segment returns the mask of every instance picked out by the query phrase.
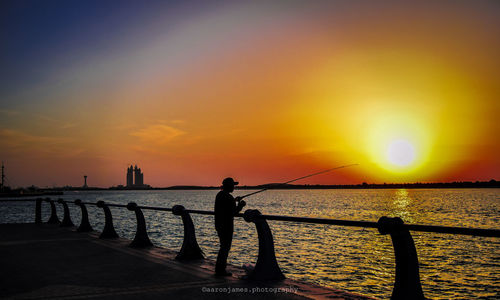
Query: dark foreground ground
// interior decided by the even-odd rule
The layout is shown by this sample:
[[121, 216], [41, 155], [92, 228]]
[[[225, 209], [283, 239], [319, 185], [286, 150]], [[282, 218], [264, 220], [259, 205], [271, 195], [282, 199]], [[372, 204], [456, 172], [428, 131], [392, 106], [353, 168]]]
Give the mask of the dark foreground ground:
[[251, 282], [237, 278], [245, 273], [240, 269], [232, 267], [233, 277], [221, 278], [213, 276], [213, 262], [208, 260], [187, 263], [174, 260], [175, 252], [161, 248], [135, 249], [128, 247], [129, 241], [124, 239], [100, 240], [96, 232], [88, 234], [75, 232], [74, 229], [65, 229], [53, 225], [17, 224], [0, 224], [0, 298], [13, 299], [173, 299], [227, 299], [231, 298], [288, 299], [369, 299], [366, 297], [288, 280], [277, 282]]

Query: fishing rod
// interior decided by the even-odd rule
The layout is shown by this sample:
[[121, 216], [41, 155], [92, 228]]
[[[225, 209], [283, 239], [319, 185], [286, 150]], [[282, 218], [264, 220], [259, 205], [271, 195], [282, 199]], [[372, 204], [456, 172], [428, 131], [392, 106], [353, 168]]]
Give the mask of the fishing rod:
[[[303, 179], [318, 175], [342, 168], [345, 168], [357, 165], [359, 164], [349, 164], [351, 165], [346, 165], [333, 168], [326, 170], [325, 170], [311, 174], [304, 176], [285, 182], [276, 184], [273, 187], [284, 185], [290, 183]], [[253, 192], [239, 197], [241, 199], [263, 192], [269, 189], [270, 187], [269, 188], [265, 188], [258, 191]]]

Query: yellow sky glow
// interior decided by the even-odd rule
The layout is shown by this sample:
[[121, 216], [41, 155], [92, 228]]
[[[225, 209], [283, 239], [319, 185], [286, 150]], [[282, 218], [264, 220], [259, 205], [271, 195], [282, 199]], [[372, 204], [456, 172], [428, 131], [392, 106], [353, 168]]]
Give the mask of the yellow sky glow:
[[[500, 79], [500, 35], [498, 28], [487, 23], [483, 15], [473, 13], [463, 5], [453, 8], [434, 3], [435, 9], [417, 5], [412, 9], [397, 5], [383, 8], [356, 6], [351, 9], [357, 14], [336, 14], [336, 10], [315, 8], [262, 13], [257, 9], [244, 10], [237, 5], [181, 22], [167, 33], [131, 39], [129, 47], [119, 48], [116, 53], [100, 54], [49, 76], [51, 83], [10, 96], [38, 99], [29, 104], [0, 108], [1, 158], [5, 160], [14, 184], [63, 185], [79, 185], [84, 173], [89, 176], [89, 183], [101, 186], [124, 184], [126, 167], [131, 163], [138, 163], [145, 174], [145, 182], [155, 186], [182, 184], [217, 185], [224, 176], [234, 176], [244, 184], [257, 184], [281, 181], [340, 165], [359, 163], [359, 167], [343, 170], [307, 180], [303, 183], [324, 183], [397, 182], [500, 179], [499, 149]], [[396, 140], [406, 140], [414, 149], [414, 159], [407, 166], [399, 166], [388, 159], [388, 147]], [[260, 23], [253, 24], [257, 15]]]

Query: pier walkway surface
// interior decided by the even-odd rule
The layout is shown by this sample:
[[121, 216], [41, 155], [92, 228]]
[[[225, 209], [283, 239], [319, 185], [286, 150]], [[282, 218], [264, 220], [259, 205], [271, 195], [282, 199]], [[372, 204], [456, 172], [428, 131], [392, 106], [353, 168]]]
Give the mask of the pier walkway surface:
[[120, 238], [109, 240], [98, 239], [98, 232], [84, 233], [77, 233], [75, 229], [61, 228], [56, 225], [40, 224], [0, 224], [0, 298], [5, 299], [183, 299], [232, 299], [236, 298], [249, 299], [374, 299], [368, 297], [299, 282], [288, 279], [276, 282], [260, 282], [243, 280], [244, 270], [233, 266], [228, 268], [234, 275], [230, 277], [215, 277], [213, 273], [214, 263], [211, 259], [183, 262], [175, 260], [176, 252], [158, 247], [143, 249], [129, 248], [130, 240]]

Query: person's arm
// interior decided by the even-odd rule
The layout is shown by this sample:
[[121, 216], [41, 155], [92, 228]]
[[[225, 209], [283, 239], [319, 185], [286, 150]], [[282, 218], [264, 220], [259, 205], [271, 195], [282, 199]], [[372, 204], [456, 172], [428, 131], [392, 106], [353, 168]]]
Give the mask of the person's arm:
[[235, 199], [238, 204], [237, 204], [234, 215], [238, 214], [243, 208], [246, 204], [246, 202], [245, 201], [240, 198], [242, 197], [236, 197]]

